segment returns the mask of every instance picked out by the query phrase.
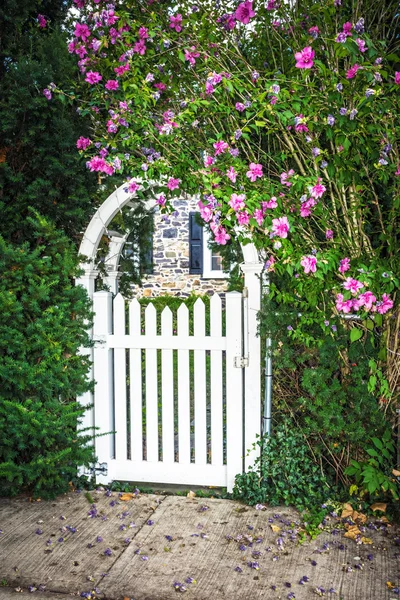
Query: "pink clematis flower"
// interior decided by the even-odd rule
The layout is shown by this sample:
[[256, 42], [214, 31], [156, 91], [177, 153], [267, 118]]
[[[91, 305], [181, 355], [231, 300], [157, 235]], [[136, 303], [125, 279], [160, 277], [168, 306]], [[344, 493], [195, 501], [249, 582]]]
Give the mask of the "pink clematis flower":
[[231, 166], [228, 170], [226, 174], [227, 178], [234, 183], [236, 182], [237, 174], [233, 166]]
[[355, 64], [347, 71], [346, 76], [347, 79], [353, 79], [355, 76], [358, 70], [362, 67], [359, 66], [361, 65]]
[[236, 215], [239, 225], [248, 225], [250, 218], [250, 216], [248, 212], [246, 211], [242, 211], [244, 212], [240, 212], [236, 213]]
[[221, 245], [226, 245], [227, 242], [230, 238], [229, 233], [228, 235], [226, 231], [223, 227], [219, 227], [219, 228], [214, 230], [215, 242]]
[[251, 18], [255, 16], [252, 5], [252, 1], [246, 1], [244, 2], [240, 3], [234, 14], [236, 20], [244, 24], [248, 24]]
[[327, 240], [333, 239], [334, 235], [333, 230], [329, 229], [327, 231], [326, 229], [325, 235]]
[[182, 30], [182, 15], [178, 13], [176, 16], [171, 16], [170, 19], [169, 27], [173, 29], [177, 32], [181, 32]]
[[156, 202], [159, 206], [164, 207], [166, 203], [166, 198], [163, 194], [159, 194], [161, 195], [156, 199]]
[[246, 197], [245, 194], [239, 194], [233, 193], [228, 203], [231, 208], [236, 211], [239, 211], [243, 209], [245, 205], [245, 201]]
[[256, 181], [257, 178], [261, 178], [263, 175], [262, 168], [262, 164], [250, 163], [249, 167], [249, 171], [245, 174], [250, 180], [252, 182]]
[[354, 295], [358, 293], [358, 291], [364, 287], [364, 284], [358, 280], [354, 279], [355, 278], [348, 277], [343, 285], [344, 289], [348, 290], [349, 291]]
[[287, 187], [291, 187], [292, 183], [287, 180], [294, 175], [294, 171], [295, 170], [291, 169], [287, 172], [285, 172], [281, 173], [280, 178], [281, 184], [287, 186]]
[[395, 83], [396, 85], [400, 85], [400, 72], [395, 72]]
[[167, 188], [172, 191], [175, 189], [178, 189], [180, 184], [180, 180], [172, 177], [170, 177], [167, 184]]
[[276, 218], [272, 220], [272, 230], [273, 234], [281, 238], [287, 238], [287, 237], [290, 227], [288, 220], [286, 216], [282, 217]]
[[301, 265], [304, 269], [305, 274], [314, 273], [316, 272], [317, 259], [316, 257], [312, 255], [307, 255], [309, 256], [303, 256], [300, 262]]
[[90, 139], [82, 136], [77, 140], [76, 145], [77, 149], [82, 150], [86, 150], [91, 144], [92, 143]]
[[111, 91], [116, 90], [118, 89], [119, 85], [118, 81], [114, 80], [108, 80], [105, 86], [106, 89]]
[[101, 81], [102, 80], [102, 76], [97, 72], [89, 71], [86, 75], [85, 81], [89, 83], [90, 84], [95, 84]]
[[40, 28], [45, 28], [47, 24], [47, 20], [46, 19], [43, 15], [39, 14], [38, 13], [37, 18], [38, 24]]
[[225, 152], [229, 149], [229, 145], [227, 142], [221, 141], [217, 141], [219, 142], [214, 143], [213, 146], [215, 150], [215, 156], [216, 156]]
[[346, 314], [350, 313], [353, 307], [353, 303], [352, 299], [344, 301], [343, 299], [343, 295], [341, 294], [337, 294], [336, 301], [336, 306], [337, 310], [342, 312]]
[[320, 180], [318, 180], [318, 182], [311, 190], [311, 196], [314, 198], [321, 198], [325, 192], [326, 191], [326, 187], [320, 183]]
[[254, 212], [253, 218], [257, 221], [258, 225], [261, 226], [264, 220], [264, 212], [260, 209], [256, 209]]
[[350, 269], [350, 259], [347, 257], [340, 261], [339, 272], [343, 274], [344, 273]]
[[359, 307], [365, 306], [363, 308], [367, 311], [371, 310], [373, 303], [377, 300], [374, 294], [370, 291], [366, 291], [365, 293], [359, 295], [358, 299]]
[[269, 201], [261, 203], [264, 210], [267, 209], [273, 209], [277, 207], [278, 206], [277, 202], [277, 198], [274, 196], [272, 196]]
[[308, 69], [313, 67], [313, 61], [315, 54], [314, 50], [309, 46], [303, 49], [302, 51], [295, 53], [296, 65], [297, 68]]
[[131, 179], [128, 186], [128, 192], [131, 193], [135, 193], [140, 187], [135, 180]]
[[80, 38], [84, 41], [85, 41], [90, 37], [91, 33], [89, 28], [86, 24], [76, 23], [74, 34], [76, 38]]
[[209, 205], [205, 205], [200, 201], [199, 200], [198, 204], [200, 211], [201, 218], [206, 222], [210, 222], [213, 216], [213, 212], [211, 206]]
[[377, 312], [381, 314], [384, 314], [390, 310], [393, 306], [393, 302], [390, 298], [388, 294], [383, 294], [382, 299], [382, 300], [377, 303], [376, 308]]

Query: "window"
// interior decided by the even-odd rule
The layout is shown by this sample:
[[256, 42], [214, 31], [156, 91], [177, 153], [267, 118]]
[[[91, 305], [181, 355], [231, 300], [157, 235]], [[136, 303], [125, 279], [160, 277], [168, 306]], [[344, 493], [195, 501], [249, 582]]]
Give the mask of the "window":
[[228, 277], [228, 273], [222, 270], [222, 258], [217, 250], [209, 248], [209, 243], [212, 238], [210, 233], [200, 224], [199, 213], [192, 211], [189, 215], [189, 273], [202, 275], [203, 278], [215, 279]]

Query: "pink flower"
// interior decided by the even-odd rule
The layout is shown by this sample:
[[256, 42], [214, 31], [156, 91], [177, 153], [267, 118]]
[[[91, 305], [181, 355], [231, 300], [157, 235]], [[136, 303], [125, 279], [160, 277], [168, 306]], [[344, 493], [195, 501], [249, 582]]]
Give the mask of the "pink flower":
[[89, 38], [91, 33], [89, 28], [86, 24], [76, 23], [74, 34], [76, 38], [80, 39], [81, 37], [84, 42]]
[[240, 212], [236, 213], [236, 215], [239, 225], [246, 225], [249, 223], [250, 217], [249, 213], [246, 211], [242, 211], [244, 212]]
[[277, 207], [278, 206], [277, 202], [277, 198], [274, 196], [272, 197], [271, 197], [269, 201], [265, 202], [262, 203], [263, 210], [264, 209], [273, 209]]
[[200, 200], [198, 204], [200, 211], [201, 218], [206, 222], [210, 222], [213, 216], [213, 212], [211, 206], [209, 205], [205, 206]]
[[139, 38], [142, 39], [148, 39], [149, 37], [148, 33], [148, 29], [145, 27], [140, 27], [139, 30]]
[[238, 211], [242, 210], [243, 209], [245, 205], [245, 201], [246, 197], [245, 194], [239, 194], [233, 193], [235, 194], [232, 194], [228, 204], [233, 210]]
[[280, 178], [281, 184], [287, 186], [287, 187], [291, 187], [292, 183], [287, 180], [294, 175], [294, 171], [295, 170], [291, 169], [287, 172], [285, 172], [281, 173]]
[[300, 216], [304, 218], [310, 216], [312, 212], [313, 211], [311, 209], [315, 206], [316, 202], [314, 199], [311, 198], [302, 203], [300, 210]]
[[340, 261], [339, 272], [343, 274], [344, 273], [350, 269], [350, 259], [347, 257]]
[[355, 278], [348, 277], [343, 285], [344, 289], [348, 290], [349, 291], [354, 295], [358, 293], [358, 291], [364, 287], [364, 284], [358, 280], [354, 279]]
[[257, 222], [259, 226], [261, 226], [264, 220], [264, 214], [262, 210], [260, 209], [256, 209], [253, 216], [254, 218]]
[[52, 95], [51, 91], [47, 88], [46, 88], [43, 90], [43, 94], [47, 100], [51, 100], [52, 96]]
[[351, 22], [347, 22], [343, 24], [343, 31], [346, 35], [350, 35], [350, 33], [352, 29], [353, 26]]
[[309, 28], [308, 32], [314, 39], [318, 38], [319, 34], [320, 34], [320, 30], [319, 30], [318, 26], [313, 26]]
[[320, 180], [318, 180], [318, 182], [311, 190], [311, 196], [314, 198], [321, 198], [325, 192], [326, 191], [326, 187], [320, 183]]
[[366, 42], [363, 40], [359, 38], [357, 38], [356, 41], [356, 43], [361, 53], [363, 53], [368, 49], [366, 46]]
[[85, 81], [91, 84], [95, 84], [101, 81], [102, 80], [102, 76], [97, 72], [89, 71], [86, 75]]
[[207, 155], [206, 155], [204, 159], [204, 164], [207, 168], [207, 166], [211, 166], [215, 162], [215, 158], [211, 156]]
[[333, 231], [331, 229], [327, 229], [329, 230], [326, 230], [325, 235], [327, 240], [333, 239], [334, 235]]
[[40, 28], [45, 28], [47, 24], [47, 20], [46, 19], [43, 15], [39, 14], [38, 13], [37, 18], [38, 24]]
[[156, 199], [156, 203], [160, 206], [162, 207], [165, 206], [166, 202], [166, 198], [163, 194], [159, 194], [161, 195]]
[[356, 64], [355, 64], [347, 71], [346, 76], [347, 79], [351, 79], [354, 78], [357, 72], [360, 68], [360, 65]]
[[214, 93], [215, 89], [212, 83], [211, 82], [207, 81], [205, 86], [205, 90], [207, 95], [210, 95]]
[[173, 29], [175, 29], [176, 32], [178, 32], [182, 31], [182, 15], [180, 14], [175, 15], [177, 16], [171, 16], [170, 19], [169, 27]]
[[272, 231], [274, 235], [276, 235], [281, 238], [287, 238], [288, 233], [290, 228], [288, 220], [286, 216], [282, 217], [276, 218], [272, 220]]
[[376, 298], [372, 292], [371, 291], [367, 291], [364, 293], [359, 295], [358, 299], [357, 299], [359, 303], [359, 307], [365, 306], [364, 307], [366, 311], [367, 311], [371, 310], [372, 306], [373, 303], [376, 302]]
[[351, 299], [346, 301], [343, 300], [343, 295], [341, 294], [337, 294], [336, 301], [336, 306], [337, 310], [347, 314], [351, 312], [353, 306], [353, 302]]
[[86, 150], [91, 144], [92, 143], [90, 139], [82, 136], [77, 140], [76, 145], [76, 147], [80, 150]]
[[314, 50], [310, 46], [306, 47], [300, 52], [295, 53], [296, 65], [297, 68], [307, 69], [312, 67], [314, 63], [313, 64], [313, 59], [315, 55]]
[[400, 176], [400, 163], [397, 168], [397, 171], [395, 173], [396, 176]]
[[97, 156], [96, 156], [86, 163], [88, 168], [91, 170], [89, 171], [103, 172], [109, 175], [113, 174], [115, 170], [113, 166], [107, 163], [104, 158]]
[[113, 90], [117, 90], [119, 86], [119, 84], [117, 80], [108, 80], [105, 86], [106, 89], [111, 91]]
[[190, 50], [186, 50], [184, 56], [186, 61], [187, 60], [193, 67], [196, 63], [196, 58], [200, 57], [200, 53], [196, 51], [196, 50], [195, 46], [192, 46]]
[[227, 142], [221, 141], [217, 141], [219, 142], [214, 143], [213, 146], [215, 150], [215, 156], [216, 156], [225, 152], [229, 149], [229, 145]]
[[396, 85], [400, 85], [400, 72], [395, 72], [395, 83]]
[[223, 227], [219, 227], [212, 232], [214, 232], [215, 240], [218, 244], [222, 245], [226, 245], [227, 242], [230, 238], [226, 231]]
[[178, 189], [180, 184], [180, 181], [181, 180], [170, 177], [167, 184], [167, 188], [170, 190]]
[[255, 16], [252, 5], [252, 1], [246, 1], [244, 2], [240, 3], [234, 14], [236, 20], [244, 24], [248, 24], [251, 18]]
[[136, 53], [137, 53], [143, 56], [145, 54], [147, 47], [146, 49], [145, 41], [144, 39], [140, 39], [139, 41], [134, 44], [133, 48], [133, 52]]
[[231, 166], [228, 170], [226, 174], [229, 179], [234, 183], [236, 182], [237, 174], [233, 166]]
[[245, 174], [250, 180], [252, 182], [256, 181], [257, 178], [261, 178], [263, 175], [262, 168], [262, 164], [250, 163], [249, 167], [249, 171]]
[[237, 102], [235, 105], [236, 110], [240, 111], [238, 112], [243, 112], [245, 109], [245, 105], [243, 103]]
[[128, 190], [129, 193], [135, 193], [140, 187], [134, 179], [133, 179], [129, 181]]
[[312, 255], [307, 255], [309, 256], [303, 256], [300, 262], [301, 265], [304, 269], [305, 274], [314, 273], [316, 272], [316, 267], [317, 261], [316, 257]]
[[388, 294], [383, 294], [382, 299], [382, 301], [378, 302], [377, 305], [377, 309], [378, 313], [383, 314], [384, 314], [390, 310], [393, 306], [393, 301], [390, 299]]

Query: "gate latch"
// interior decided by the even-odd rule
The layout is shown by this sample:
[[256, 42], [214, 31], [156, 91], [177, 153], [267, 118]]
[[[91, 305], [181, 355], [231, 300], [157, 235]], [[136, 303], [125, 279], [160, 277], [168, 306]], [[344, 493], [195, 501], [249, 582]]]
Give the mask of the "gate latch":
[[247, 357], [240, 356], [236, 356], [234, 362], [234, 366], [237, 368], [244, 368], [249, 366], [249, 358]]
[[97, 463], [94, 465], [88, 468], [84, 468], [84, 473], [85, 475], [89, 475], [100, 474], [106, 476], [108, 475], [108, 464], [104, 462], [105, 463]]

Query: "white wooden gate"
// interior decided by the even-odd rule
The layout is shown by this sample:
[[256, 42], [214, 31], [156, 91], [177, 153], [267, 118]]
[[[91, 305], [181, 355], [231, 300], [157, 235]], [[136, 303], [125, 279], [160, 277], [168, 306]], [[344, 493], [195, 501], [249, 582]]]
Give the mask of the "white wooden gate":
[[182, 303], [175, 316], [167, 306], [159, 317], [152, 303], [143, 310], [136, 298], [128, 303], [119, 293], [114, 299], [111, 292], [100, 291], [93, 294], [95, 316], [93, 334], [95, 344], [93, 355], [93, 373], [95, 382], [94, 405], [94, 423], [100, 433], [114, 432], [95, 439], [97, 461], [107, 472], [96, 476], [97, 483], [107, 483], [113, 480], [170, 484], [220, 486], [232, 491], [235, 475], [244, 471], [244, 454], [260, 431], [260, 381], [259, 340], [255, 335], [255, 314], [248, 315], [248, 304], [238, 292], [225, 293], [224, 311], [220, 296], [214, 294], [210, 300], [209, 326], [206, 331], [206, 308], [201, 298], [195, 302], [192, 318], [186, 305]]

